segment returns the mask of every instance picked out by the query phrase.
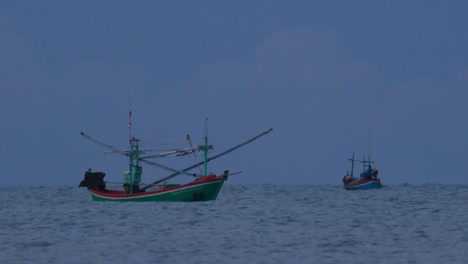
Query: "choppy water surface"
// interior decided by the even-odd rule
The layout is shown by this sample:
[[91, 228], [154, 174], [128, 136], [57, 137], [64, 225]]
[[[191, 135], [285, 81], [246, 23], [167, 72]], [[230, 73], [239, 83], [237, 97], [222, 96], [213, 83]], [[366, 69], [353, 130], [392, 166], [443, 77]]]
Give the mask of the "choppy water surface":
[[191, 203], [119, 203], [93, 202], [86, 190], [73, 187], [54, 188], [50, 187], [18, 187], [0, 188], [1, 207], [0, 222], [0, 263], [234, 263], [468, 263], [468, 185], [456, 185], [388, 186], [380, 190], [346, 191], [339, 186], [245, 185], [231, 185], [227, 182], [216, 201]]

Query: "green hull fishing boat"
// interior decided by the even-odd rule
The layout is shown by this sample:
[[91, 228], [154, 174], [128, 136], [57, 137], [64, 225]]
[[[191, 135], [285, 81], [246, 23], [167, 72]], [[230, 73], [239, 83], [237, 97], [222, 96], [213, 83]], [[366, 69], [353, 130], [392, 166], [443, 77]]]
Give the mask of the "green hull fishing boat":
[[[123, 182], [118, 183], [112, 182], [115, 184], [121, 184], [123, 188], [119, 190], [108, 189], [104, 178], [106, 174], [103, 172], [94, 172], [90, 170], [85, 172], [84, 179], [79, 185], [79, 187], [87, 187], [91, 195], [93, 201], [143, 202], [154, 201], [170, 201], [179, 202], [208, 201], [216, 199], [225, 181], [232, 175], [240, 173], [241, 172], [230, 173], [227, 169], [221, 175], [208, 174], [207, 164], [211, 161], [227, 154], [269, 133], [272, 129], [267, 130], [248, 140], [214, 156], [208, 158], [208, 151], [214, 147], [208, 143], [206, 122], [205, 125], [204, 145], [193, 146], [189, 135], [186, 136], [190, 144], [189, 148], [180, 149], [163, 152], [159, 152], [156, 154], [146, 154], [150, 152], [157, 152], [154, 150], [140, 150], [139, 145], [140, 140], [131, 135], [131, 116], [132, 112], [130, 110], [129, 115], [129, 142], [130, 147], [128, 151], [122, 151], [110, 145], [101, 142], [88, 135], [83, 132], [80, 133], [83, 137], [99, 145], [111, 150], [111, 152], [127, 156], [129, 159], [129, 170], [124, 172]], [[150, 160], [150, 159], [194, 154], [197, 152], [203, 152], [203, 161], [199, 162], [181, 170], [175, 169], [159, 163]], [[172, 174], [149, 184], [144, 184], [141, 182], [142, 170], [142, 163], [164, 169], [172, 172]], [[184, 184], [167, 184], [166, 181], [178, 175], [188, 175], [195, 178], [194, 180]], [[203, 165], [205, 173], [197, 174], [189, 171]]]
[[229, 177], [225, 176], [217, 176], [213, 175], [204, 179], [201, 177], [194, 181], [186, 184], [178, 185], [163, 185], [159, 190], [129, 193], [125, 191], [118, 190], [96, 189], [89, 189], [93, 201], [108, 201], [131, 202], [165, 201], [181, 202], [204, 201], [215, 200], [224, 182]]

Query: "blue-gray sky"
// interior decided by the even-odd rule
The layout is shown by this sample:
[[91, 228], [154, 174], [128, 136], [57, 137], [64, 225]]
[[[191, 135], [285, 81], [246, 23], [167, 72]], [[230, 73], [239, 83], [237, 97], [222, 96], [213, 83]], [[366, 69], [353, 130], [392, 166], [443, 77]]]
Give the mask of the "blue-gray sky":
[[[467, 183], [468, 127], [466, 122], [468, 87], [468, 1], [315, 1], [1, 1], [0, 6], [0, 97], [2, 185], [77, 185], [87, 168], [106, 171], [108, 180], [119, 181], [128, 164], [124, 157], [105, 154], [105, 150], [82, 138], [78, 132], [84, 131], [107, 143], [125, 148], [127, 143], [127, 114], [130, 104], [133, 111], [133, 132], [144, 144], [162, 148], [171, 145], [187, 146], [185, 135], [190, 133], [194, 142], [201, 143], [205, 117], [209, 119], [209, 141], [215, 145], [214, 155], [272, 126], [273, 133], [210, 164], [210, 170], [218, 174], [225, 169], [244, 172], [232, 177], [229, 182], [243, 184], [283, 183], [298, 184], [338, 184], [351, 165], [347, 160], [353, 151], [359, 156], [371, 154], [384, 184]], [[148, 183], [168, 173], [146, 166], [142, 180]], [[159, 162], [182, 168], [194, 162], [193, 158], [185, 157], [178, 160], [166, 159]], [[179, 176], [175, 181], [186, 181], [188, 176]]]

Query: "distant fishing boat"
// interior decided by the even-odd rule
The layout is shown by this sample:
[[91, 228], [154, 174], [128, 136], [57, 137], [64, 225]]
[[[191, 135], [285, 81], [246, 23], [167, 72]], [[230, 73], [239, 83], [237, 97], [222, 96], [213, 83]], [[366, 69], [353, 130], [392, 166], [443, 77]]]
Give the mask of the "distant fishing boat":
[[[374, 163], [374, 161], [371, 161], [369, 156], [368, 160], [362, 159], [364, 160], [358, 160], [354, 158], [354, 152], [351, 159], [347, 159], [351, 161], [351, 173], [348, 172], [343, 178], [342, 181], [346, 190], [360, 190], [371, 189], [382, 188], [381, 180], [377, 177], [378, 175], [378, 169], [372, 168], [371, 163]], [[359, 178], [354, 178], [353, 173], [355, 160], [356, 161], [363, 163], [363, 172], [361, 173]]]
[[[113, 153], [120, 154], [129, 157], [129, 170], [124, 172], [122, 185], [123, 189], [119, 190], [107, 189], [104, 179], [105, 173], [100, 171], [94, 172], [90, 170], [85, 172], [84, 179], [79, 185], [79, 187], [87, 187], [94, 201], [108, 201], [131, 202], [156, 201], [176, 201], [180, 202], [203, 201], [216, 200], [223, 184], [230, 176], [241, 172], [231, 173], [226, 169], [221, 175], [208, 174], [207, 166], [208, 162], [218, 158], [227, 154], [269, 133], [272, 129], [267, 130], [248, 140], [214, 156], [208, 158], [208, 151], [214, 147], [208, 144], [207, 129], [205, 124], [205, 136], [203, 145], [193, 146], [189, 135], [186, 135], [191, 147], [162, 152], [158, 152], [154, 150], [141, 150], [139, 146], [140, 140], [131, 135], [131, 110], [129, 113], [129, 139], [130, 147], [128, 151], [122, 151], [110, 145], [101, 142], [82, 132], [80, 134], [85, 138], [95, 143], [108, 149]], [[197, 152], [203, 152], [203, 161], [197, 163], [182, 170], [175, 169], [162, 164], [151, 161], [148, 159], [170, 157], [188, 155]], [[142, 168], [142, 163], [164, 169], [173, 172], [172, 174], [156, 181], [150, 184], [141, 184]], [[167, 184], [166, 181], [176, 176], [183, 174], [188, 175], [197, 179], [184, 184]], [[197, 174], [189, 171], [202, 165], [204, 168], [204, 174]], [[157, 188], [154, 190], [147, 190], [150, 188]]]

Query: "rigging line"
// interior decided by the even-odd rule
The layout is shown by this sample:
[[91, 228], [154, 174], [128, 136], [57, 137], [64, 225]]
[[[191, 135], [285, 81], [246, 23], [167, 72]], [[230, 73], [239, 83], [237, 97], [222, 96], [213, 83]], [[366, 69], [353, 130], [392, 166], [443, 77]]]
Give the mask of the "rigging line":
[[[189, 143], [190, 147], [194, 147], [193, 146], [190, 135], [188, 133], [187, 135], [187, 140]], [[193, 152], [193, 154], [197, 163], [199, 162], [197, 156], [195, 152]], [[200, 166], [198, 166], [198, 169], [200, 173], [200, 175], [202, 175], [202, 171]]]
[[[218, 154], [207, 159], [207, 162], [216, 159], [229, 153], [263, 136], [267, 134], [273, 130], [273, 128], [271, 128], [250, 139], [227, 150]], [[155, 185], [181, 174], [177, 172], [154, 182], [152, 183], [155, 184]], [[188, 171], [204, 163], [204, 161], [202, 161], [197, 163], [182, 170], [184, 172]], [[139, 190], [143, 191], [152, 186], [153, 185], [149, 185]]]
[[[123, 151], [120, 150], [111, 145], [104, 143], [88, 135], [83, 132], [80, 132], [81, 135], [85, 138], [89, 140], [98, 145], [102, 146], [111, 150], [116, 153], [122, 154]], [[124, 153], [123, 155], [125, 155]]]
[[158, 163], [142, 159], [139, 160], [142, 162], [151, 165], [171, 171], [175, 173], [181, 174], [185, 174], [187, 175], [196, 177], [196, 174], [190, 173], [172, 168]]

